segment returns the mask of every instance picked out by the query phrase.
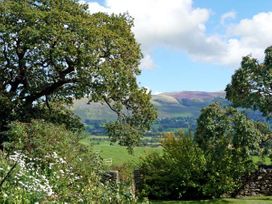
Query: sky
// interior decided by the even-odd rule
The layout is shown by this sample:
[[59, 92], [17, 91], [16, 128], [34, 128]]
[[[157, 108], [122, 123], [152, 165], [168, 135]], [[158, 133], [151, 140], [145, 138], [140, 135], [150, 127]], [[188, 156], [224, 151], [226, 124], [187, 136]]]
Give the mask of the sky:
[[137, 40], [140, 44], [144, 57], [141, 63], [141, 68], [142, 72], [138, 79], [139, 84], [151, 90], [153, 94], [164, 92], [189, 91], [223, 91], [228, 83], [230, 83], [232, 74], [239, 68], [242, 57], [250, 55], [262, 62], [265, 48], [272, 45], [272, 0], [85, 0], [81, 0], [89, 5], [90, 12], [93, 13], [100, 11], [108, 13], [121, 13], [128, 12], [134, 19], [134, 26], [133, 31]]

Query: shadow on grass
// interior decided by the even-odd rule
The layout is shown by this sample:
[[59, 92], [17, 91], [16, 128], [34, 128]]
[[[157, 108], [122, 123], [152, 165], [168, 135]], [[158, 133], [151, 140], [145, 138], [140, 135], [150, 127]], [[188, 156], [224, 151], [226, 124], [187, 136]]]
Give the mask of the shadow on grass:
[[221, 200], [205, 200], [189, 201], [153, 201], [150, 203], [159, 204], [225, 204], [232, 203], [232, 202], [227, 200], [223, 200], [219, 199]]
[[153, 201], [150, 203], [157, 204], [265, 204], [272, 203], [272, 196], [262, 196], [258, 197], [251, 197], [236, 199], [223, 199], [207, 200], [189, 201]]

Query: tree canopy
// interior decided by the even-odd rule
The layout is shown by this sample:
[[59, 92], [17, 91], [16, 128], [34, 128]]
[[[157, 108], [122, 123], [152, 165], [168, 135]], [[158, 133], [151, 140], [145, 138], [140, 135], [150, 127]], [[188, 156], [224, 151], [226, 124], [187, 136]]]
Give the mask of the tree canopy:
[[268, 117], [272, 117], [272, 47], [268, 47], [265, 51], [265, 55], [264, 62], [260, 63], [254, 58], [250, 56], [247, 56], [242, 59], [241, 66], [235, 73], [232, 77], [232, 81], [226, 88], [226, 98], [232, 101], [235, 106], [239, 106], [256, 109], [260, 110], [264, 115]]
[[[139, 64], [142, 57], [140, 47], [131, 31], [134, 22], [128, 14], [108, 15], [103, 13], [89, 14], [86, 5], [80, 3], [76, 0], [57, 0], [53, 1], [35, 0], [2, 0], [0, 4], [0, 113], [1, 117], [0, 124], [0, 129], [4, 130], [9, 120], [28, 120], [35, 117], [36, 108], [42, 111], [50, 109], [52, 103], [71, 104], [74, 99], [79, 99], [87, 96], [90, 102], [104, 102], [118, 115], [118, 121], [108, 126], [114, 136], [119, 133], [117, 140], [121, 139], [123, 144], [131, 146], [137, 142], [141, 134], [149, 128], [156, 115], [153, 107], [150, 103], [150, 95], [145, 88], [139, 88], [135, 77], [140, 73]], [[126, 134], [123, 138], [120, 132], [115, 130], [116, 126], [118, 131], [122, 126], [135, 134]]]
[[236, 109], [232, 107], [222, 107], [218, 104], [214, 103], [202, 109], [201, 114], [197, 121], [197, 127], [195, 135], [195, 140], [203, 150], [208, 151], [212, 148], [223, 142], [226, 147], [232, 149], [238, 150], [246, 157], [250, 155], [254, 150], [258, 150], [262, 141], [265, 141], [269, 135], [269, 130], [268, 126], [263, 123], [253, 121], [248, 118], [242, 113]]
[[253, 155], [263, 156], [263, 144], [269, 137], [269, 127], [265, 124], [259, 122], [255, 122], [249, 119], [242, 113], [232, 107], [222, 107], [216, 103], [208, 106], [201, 111], [201, 115], [197, 121], [197, 127], [195, 135], [195, 141], [204, 152], [206, 160], [206, 180], [203, 186], [203, 191], [206, 195], [219, 197], [224, 194], [235, 194], [235, 193], [243, 183], [243, 177], [255, 170], [255, 166], [252, 159]]

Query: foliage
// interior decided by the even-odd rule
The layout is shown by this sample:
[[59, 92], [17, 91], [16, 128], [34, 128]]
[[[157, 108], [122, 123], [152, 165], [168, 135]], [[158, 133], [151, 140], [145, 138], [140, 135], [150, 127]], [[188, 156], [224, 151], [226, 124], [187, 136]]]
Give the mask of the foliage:
[[260, 154], [262, 150], [260, 144], [267, 137], [266, 130], [269, 128], [263, 124], [251, 121], [247, 117], [237, 110], [231, 107], [222, 108], [217, 104], [215, 103], [203, 109], [201, 114], [197, 122], [197, 129], [195, 135], [195, 140], [201, 149], [204, 151], [206, 160], [206, 182], [203, 186], [203, 191], [206, 195], [218, 197], [224, 194], [229, 194], [235, 191], [241, 185], [242, 177], [254, 170], [254, 165], [252, 159], [252, 154]]
[[253, 155], [262, 155], [264, 143], [269, 137], [270, 132], [268, 126], [262, 123], [252, 121], [239, 111], [232, 107], [222, 107], [218, 104], [214, 103], [203, 109], [197, 123], [197, 127], [194, 137], [189, 131], [189, 135], [180, 134], [176, 135], [172, 133], [166, 134], [165, 139], [162, 143], [163, 149], [162, 155], [155, 153], [146, 157], [141, 164], [141, 170], [143, 174], [143, 194], [151, 198], [162, 199], [189, 199], [205, 197], [210, 198], [234, 195], [235, 193], [243, 183], [243, 178], [254, 171], [256, 166], [252, 160]]
[[234, 106], [240, 106], [250, 108], [259, 109], [265, 116], [272, 117], [272, 55], [272, 47], [268, 47], [265, 51], [265, 58], [263, 63], [258, 63], [257, 59], [247, 56], [242, 59], [241, 66], [235, 73], [232, 77], [232, 81], [226, 88], [226, 98], [233, 102]]
[[144, 178], [143, 181], [144, 182], [143, 189], [143, 195], [146, 195], [151, 198], [164, 199], [198, 198], [202, 196], [201, 189], [201, 180], [202, 180], [206, 162], [205, 157], [202, 150], [195, 145], [191, 137], [180, 132], [175, 135], [171, 133], [166, 134], [162, 144], [164, 150], [162, 155], [155, 153], [148, 155], [143, 161], [140, 168]]
[[101, 176], [104, 172], [104, 169], [101, 158], [88, 147], [79, 143], [80, 137], [74, 133], [68, 131], [62, 126], [56, 126], [52, 124], [41, 121], [32, 121], [32, 123], [12, 123], [8, 134], [10, 142], [5, 144], [5, 152], [1, 152], [1, 158], [0, 162], [5, 164], [3, 169], [0, 171], [1, 175], [1, 202], [15, 202], [15, 198], [19, 199], [21, 203], [29, 203], [51, 201], [49, 202], [90, 203], [99, 200], [105, 203], [121, 203], [132, 202], [133, 199], [128, 189], [124, 190], [121, 185], [114, 186], [106, 183], [106, 184], [101, 183]]
[[249, 119], [245, 115], [234, 108], [230, 107], [222, 108], [219, 104], [215, 103], [203, 109], [201, 114], [197, 122], [197, 127], [195, 136], [195, 140], [203, 150], [207, 151], [217, 145], [217, 142], [220, 143], [222, 138], [226, 139], [226, 141], [230, 147], [235, 149], [240, 148], [245, 158], [254, 150], [258, 149], [261, 142], [263, 136], [260, 128], [259, 127], [260, 124]]
[[45, 104], [40, 104], [36, 105], [33, 109], [33, 113], [31, 113], [31, 117], [34, 119], [43, 120], [54, 124], [63, 125], [65, 126], [65, 128], [73, 132], [80, 132], [84, 130], [84, 126], [81, 122], [80, 118], [76, 115], [62, 103], [58, 102], [52, 102], [49, 108], [45, 108]]
[[[90, 14], [85, 5], [76, 0], [57, 0], [53, 1], [35, 0], [2, 0], [0, 4], [0, 109], [1, 116], [0, 123], [0, 130], [4, 131], [9, 122], [16, 120], [28, 122], [33, 118], [37, 118], [33, 114], [37, 108], [48, 108], [44, 112], [50, 112], [51, 103], [58, 103], [71, 104], [73, 99], [88, 97], [89, 101], [106, 103], [117, 115], [119, 120], [109, 126], [110, 136], [115, 140], [121, 140], [121, 144], [131, 146], [135, 145], [143, 132], [149, 129], [152, 121], [156, 116], [153, 106], [149, 102], [150, 96], [145, 88], [138, 87], [136, 80], [136, 75], [140, 74], [139, 65], [141, 57], [140, 47], [131, 31], [133, 24], [131, 17], [126, 14], [118, 15], [109, 15], [102, 13]], [[131, 131], [131, 135], [126, 132], [123, 136], [115, 137], [124, 123], [125, 130]]]

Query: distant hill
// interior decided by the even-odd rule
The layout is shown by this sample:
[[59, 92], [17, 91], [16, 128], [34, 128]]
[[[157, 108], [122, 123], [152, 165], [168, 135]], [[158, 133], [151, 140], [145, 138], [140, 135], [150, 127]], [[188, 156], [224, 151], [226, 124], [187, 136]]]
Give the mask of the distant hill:
[[[226, 93], [222, 92], [210, 92], [189, 91], [177, 92], [164, 93], [152, 96], [152, 102], [157, 109], [158, 113], [160, 119], [164, 118], [168, 118], [188, 116], [193, 116], [197, 117], [199, 114], [201, 109], [211, 103], [218, 99], [224, 100], [223, 99]], [[116, 115], [105, 105], [98, 103], [93, 103], [87, 104], [89, 100], [85, 99], [81, 99], [74, 102], [72, 109], [75, 113], [81, 117], [84, 122], [85, 119], [98, 120], [103, 120], [110, 121], [115, 119]]]
[[173, 97], [177, 99], [178, 100], [186, 99], [197, 100], [211, 100], [218, 97], [224, 98], [225, 96], [225, 92], [210, 92], [192, 91], [184, 91], [182, 92], [175, 92], [165, 93], [165, 95], [168, 95]]
[[164, 93], [152, 96], [152, 102], [158, 110], [158, 115], [160, 119], [166, 118], [185, 117], [198, 117], [202, 108], [208, 105], [217, 100], [224, 100], [225, 94], [224, 92], [211, 92], [189, 91], [185, 91], [183, 92], [176, 92]]
[[[152, 102], [156, 108], [158, 112], [158, 119], [153, 126], [153, 131], [156, 132], [167, 131], [179, 128], [184, 128], [188, 127], [195, 128], [196, 119], [199, 115], [202, 108], [212, 103], [212, 102], [219, 101], [223, 103], [228, 103], [224, 98], [226, 93], [222, 92], [211, 92], [189, 91], [185, 91], [183, 92], [177, 92], [163, 93], [156, 95], [152, 95]], [[72, 109], [82, 120], [85, 124], [89, 132], [96, 134], [103, 134], [104, 130], [102, 126], [103, 123], [116, 119], [116, 115], [105, 105], [97, 103], [93, 103], [87, 104], [87, 99], [83, 99], [74, 102]]]
[[[161, 132], [170, 131], [174, 131], [181, 128], [188, 128], [194, 130], [196, 127], [196, 121], [200, 114], [202, 108], [203, 108], [214, 102], [218, 102], [224, 105], [230, 104], [230, 102], [225, 99], [225, 92], [211, 92], [189, 91], [184, 91], [182, 92], [177, 92], [163, 93], [156, 95], [152, 95], [152, 102], [156, 108], [158, 112], [158, 119], [154, 123], [150, 134], [157, 135]], [[89, 100], [85, 99], [81, 99], [74, 102], [72, 109], [82, 120], [85, 125], [87, 130], [92, 134], [97, 135], [101, 135], [105, 134], [105, 130], [103, 126], [105, 123], [116, 119], [116, 115], [104, 104], [97, 103], [93, 103], [87, 104]], [[260, 112], [250, 110], [246, 109], [240, 109], [243, 111], [252, 119], [265, 122], [266, 120]], [[270, 121], [271, 127], [272, 125], [272, 121]]]

